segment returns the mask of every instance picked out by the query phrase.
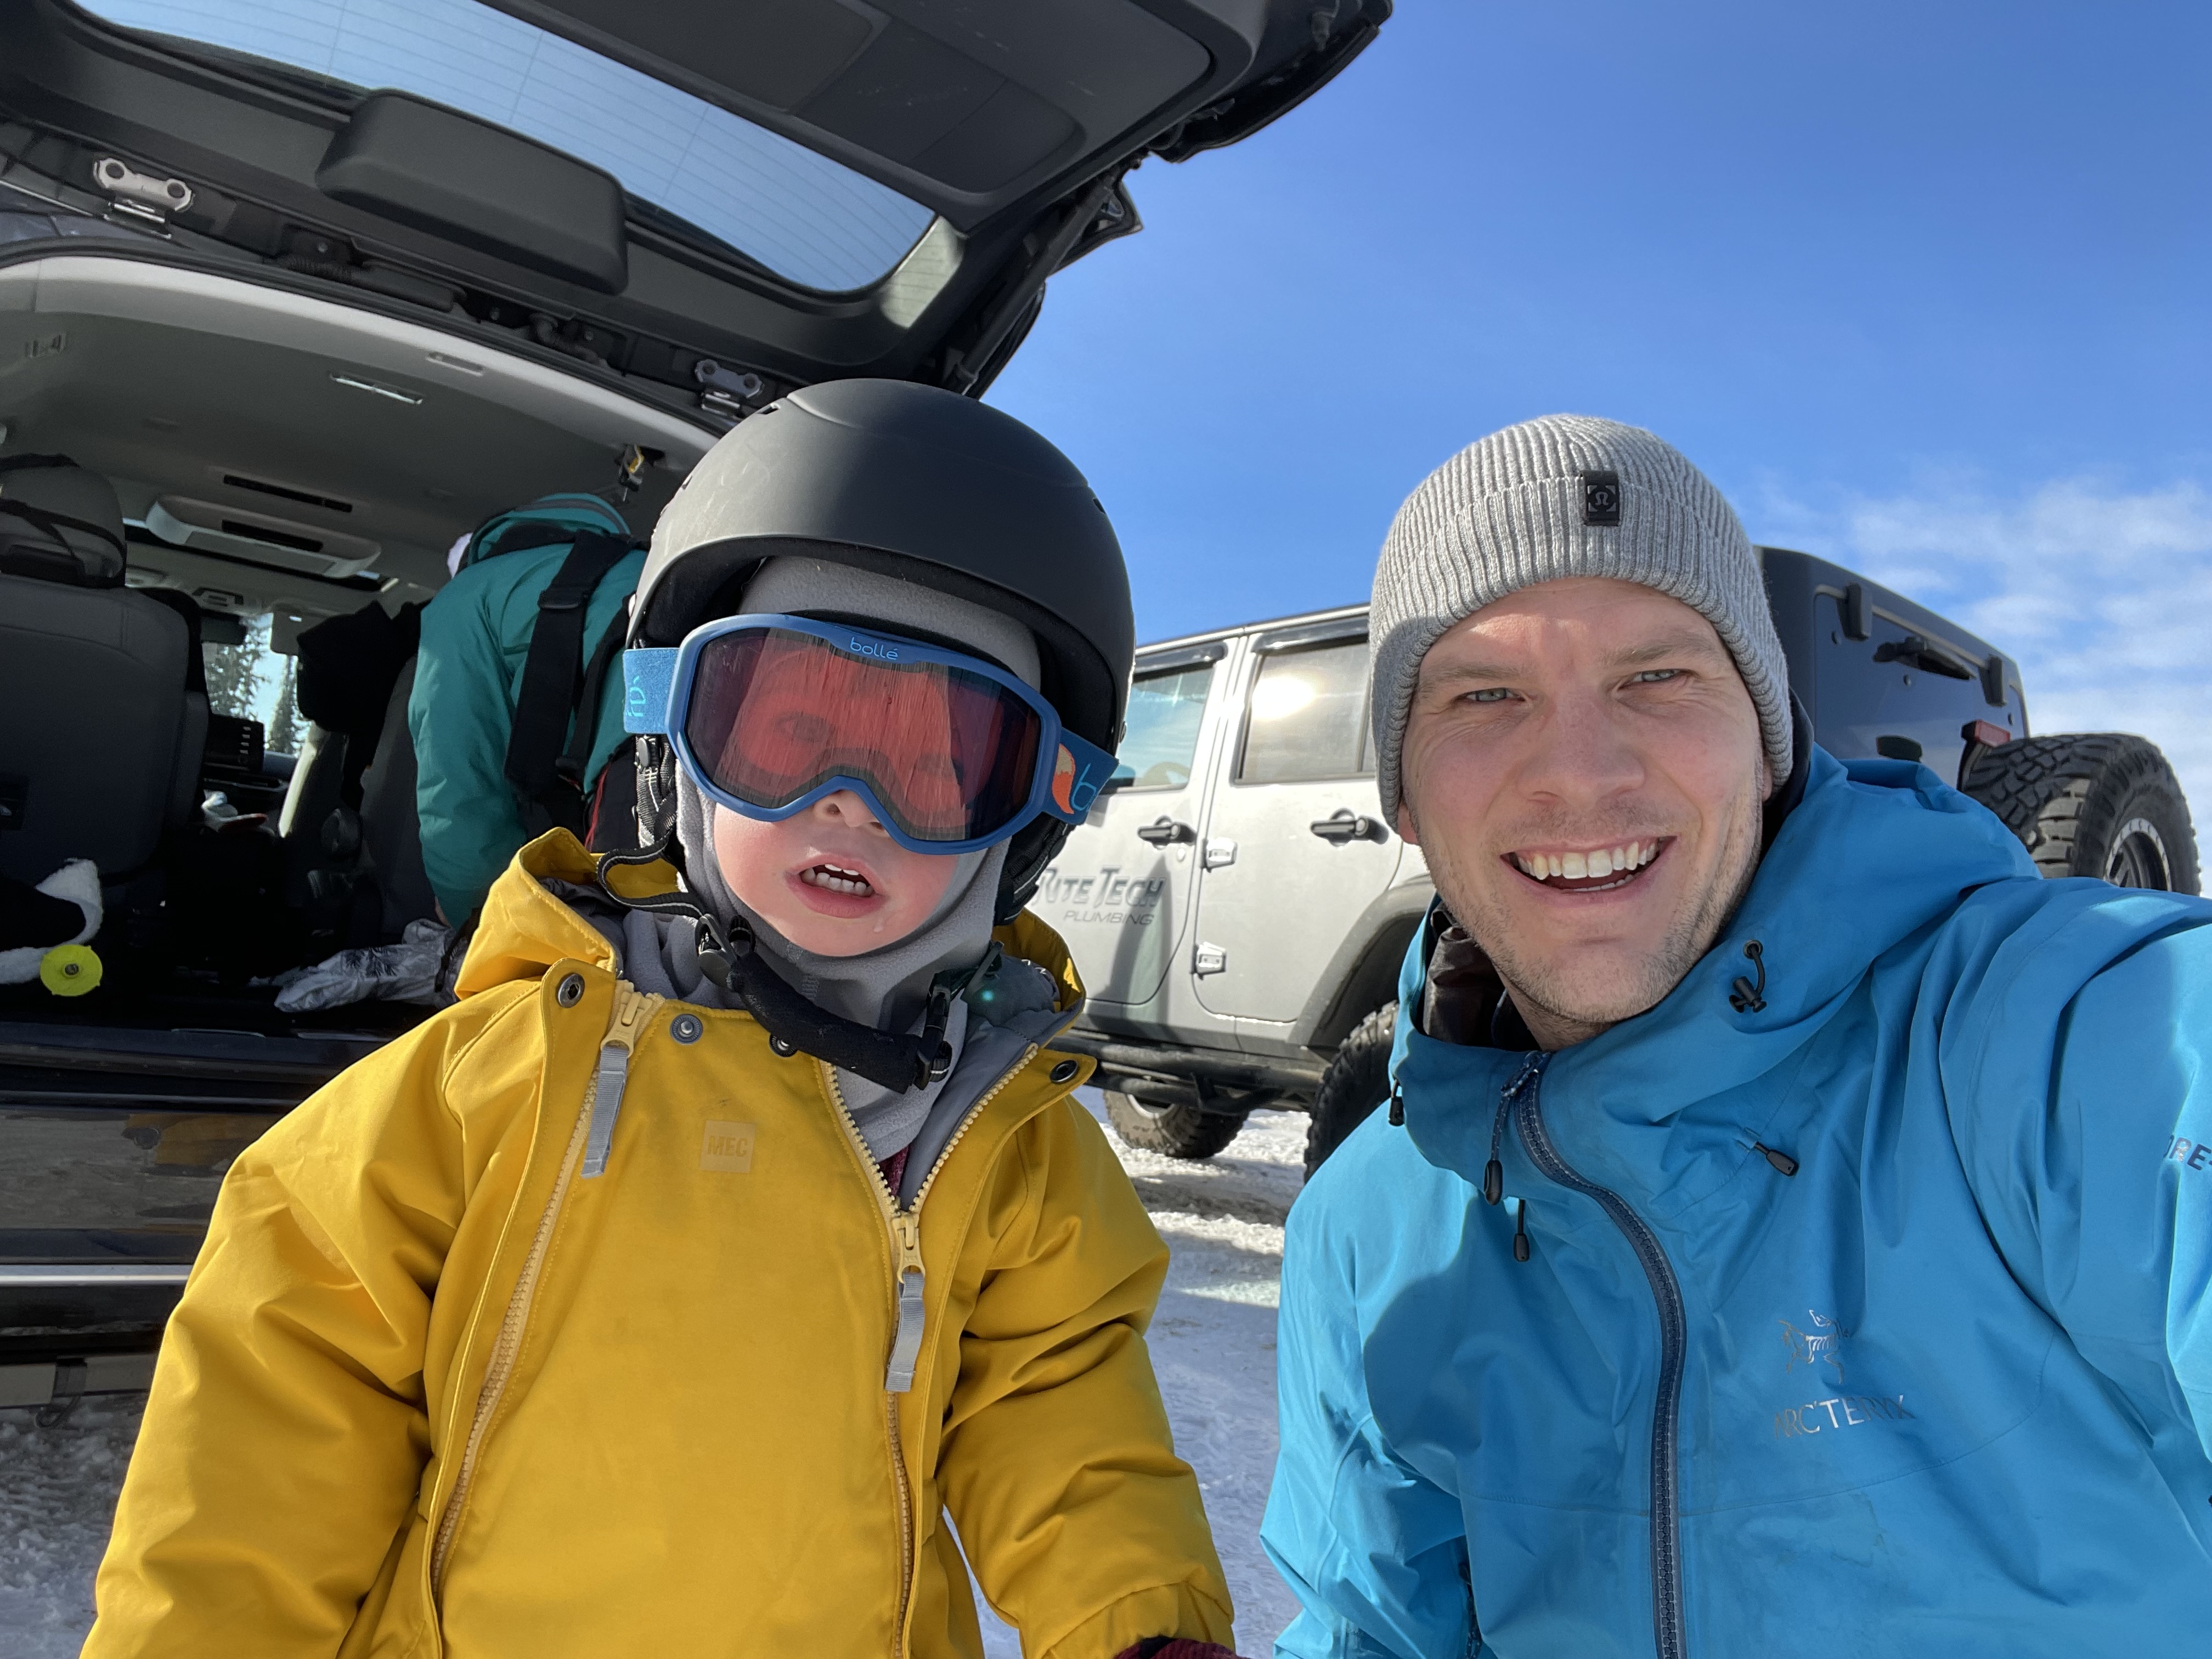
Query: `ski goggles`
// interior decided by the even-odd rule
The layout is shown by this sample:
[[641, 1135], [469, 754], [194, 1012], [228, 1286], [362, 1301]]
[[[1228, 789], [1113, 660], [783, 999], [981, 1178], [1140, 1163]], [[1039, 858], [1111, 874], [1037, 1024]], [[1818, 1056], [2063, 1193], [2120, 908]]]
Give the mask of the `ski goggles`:
[[1114, 757], [1064, 728], [1052, 706], [1019, 678], [972, 655], [854, 627], [782, 614], [727, 617], [700, 627], [675, 648], [634, 648], [624, 652], [625, 730], [665, 738], [701, 790], [717, 803], [753, 820], [781, 821], [838, 789], [859, 794], [897, 843], [919, 853], [957, 854], [995, 845], [1042, 813], [1079, 824], [1114, 768]]

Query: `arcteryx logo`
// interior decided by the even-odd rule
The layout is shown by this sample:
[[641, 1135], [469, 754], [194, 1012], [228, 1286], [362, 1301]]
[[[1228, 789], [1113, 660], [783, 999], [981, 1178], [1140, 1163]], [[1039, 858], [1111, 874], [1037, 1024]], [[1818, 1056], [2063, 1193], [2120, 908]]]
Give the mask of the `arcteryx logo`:
[[[1905, 1407], [1904, 1395], [1839, 1395], [1782, 1408], [1774, 1414], [1773, 1431], [1775, 1438], [1790, 1438], [1860, 1425], [1875, 1421], [1907, 1419], [1916, 1415]], [[1839, 1389], [1845, 1378], [1842, 1344], [1852, 1334], [1834, 1320], [1808, 1308], [1804, 1328], [1788, 1318], [1778, 1320], [1785, 1353], [1784, 1374], [1832, 1369], [1834, 1382]]]
[[1814, 1310], [1808, 1310], [1810, 1329], [1801, 1329], [1789, 1319], [1779, 1320], [1787, 1356], [1785, 1370], [1810, 1369], [1822, 1363], [1833, 1367], [1838, 1385], [1844, 1381], [1840, 1344], [1850, 1334]]

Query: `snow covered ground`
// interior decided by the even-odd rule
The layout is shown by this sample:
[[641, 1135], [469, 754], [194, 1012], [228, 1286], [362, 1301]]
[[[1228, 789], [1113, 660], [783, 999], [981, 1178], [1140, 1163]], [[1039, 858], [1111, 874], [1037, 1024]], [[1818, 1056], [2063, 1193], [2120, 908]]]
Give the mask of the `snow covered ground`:
[[[1150, 1340], [1182, 1455], [1195, 1467], [1237, 1607], [1238, 1647], [1247, 1655], [1263, 1656], [1296, 1607], [1256, 1541], [1274, 1455], [1274, 1332], [1284, 1219], [1297, 1191], [1306, 1120], [1302, 1114], [1258, 1112], [1225, 1152], [1205, 1164], [1188, 1164], [1120, 1147], [1123, 1162], [1173, 1252], [1173, 1264]], [[88, 1398], [64, 1424], [40, 1429], [28, 1410], [0, 1409], [0, 1655], [8, 1659], [61, 1659], [76, 1654], [90, 1620], [91, 1583], [140, 1416], [138, 1396]], [[987, 1613], [987, 1652], [1012, 1659], [1020, 1651], [1011, 1631], [993, 1627]], [[1103, 1118], [1103, 1104], [1086, 1090], [1092, 1109]]]

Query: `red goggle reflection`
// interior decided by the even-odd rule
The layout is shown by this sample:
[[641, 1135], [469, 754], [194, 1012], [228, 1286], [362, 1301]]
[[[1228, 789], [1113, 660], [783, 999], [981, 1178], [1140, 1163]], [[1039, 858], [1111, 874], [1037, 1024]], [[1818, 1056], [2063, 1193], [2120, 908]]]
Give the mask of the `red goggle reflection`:
[[945, 664], [885, 664], [845, 653], [818, 638], [764, 627], [718, 636], [701, 650], [685, 720], [686, 738], [695, 758], [717, 787], [741, 801], [770, 810], [784, 807], [834, 777], [863, 780], [902, 830], [921, 840], [958, 842], [990, 835], [1027, 805], [1042, 728], [1035, 711], [997, 683]]

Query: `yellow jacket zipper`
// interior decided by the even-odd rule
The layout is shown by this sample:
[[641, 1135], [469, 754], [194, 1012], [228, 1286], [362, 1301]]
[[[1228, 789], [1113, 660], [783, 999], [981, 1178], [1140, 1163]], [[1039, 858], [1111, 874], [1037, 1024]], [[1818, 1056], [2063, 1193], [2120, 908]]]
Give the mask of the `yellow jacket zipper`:
[[[625, 981], [617, 981], [609, 1030], [601, 1048], [599, 1062], [589, 1081], [555, 1182], [504, 1316], [480, 1391], [456, 1479], [442, 1512], [432, 1556], [431, 1581], [434, 1597], [441, 1592], [449, 1548], [457, 1530], [484, 1437], [512, 1373], [542, 1269], [572, 1178], [589, 1156], [589, 1143], [597, 1142], [601, 1169], [627, 1080], [628, 1061], [640, 1034], [663, 998], [638, 992]], [[609, 1065], [610, 1054], [620, 1054], [619, 1064]]]
[[926, 1316], [926, 1278], [921, 1246], [919, 1210], [939, 1173], [982, 1110], [1032, 1060], [1038, 1048], [1034, 1043], [969, 1108], [925, 1176], [912, 1206], [902, 1211], [843, 1098], [833, 1066], [821, 1061], [826, 1091], [866, 1170], [889, 1228], [894, 1249], [895, 1334], [885, 1376], [886, 1422], [899, 1509], [901, 1580], [894, 1626], [894, 1657], [905, 1652], [905, 1630], [912, 1589], [915, 1544], [914, 1498], [905, 1463], [898, 1409], [899, 1397], [910, 1390], [921, 1346]]

